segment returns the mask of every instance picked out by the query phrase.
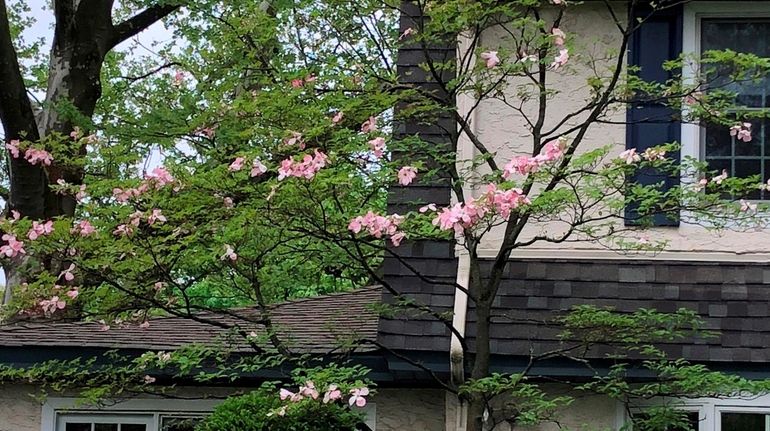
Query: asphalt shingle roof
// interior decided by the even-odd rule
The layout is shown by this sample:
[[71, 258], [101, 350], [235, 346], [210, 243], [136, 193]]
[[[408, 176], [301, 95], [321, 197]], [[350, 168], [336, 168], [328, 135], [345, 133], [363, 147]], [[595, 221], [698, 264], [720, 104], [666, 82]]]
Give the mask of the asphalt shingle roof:
[[[0, 329], [0, 347], [89, 347], [154, 350], [172, 350], [191, 343], [213, 344], [224, 338], [230, 331], [212, 324], [181, 317], [164, 317], [150, 320], [149, 328], [141, 328], [135, 324], [116, 326], [104, 331], [97, 322], [37, 323], [18, 324]], [[292, 301], [272, 306], [271, 320], [282, 341], [293, 351], [307, 353], [326, 353], [339, 349], [343, 344], [363, 340], [376, 340], [378, 315], [370, 305], [381, 300], [381, 287], [375, 286], [352, 291]], [[233, 309], [233, 316], [209, 313], [201, 313], [200, 318], [230, 326], [237, 324], [247, 332], [253, 331], [264, 334], [264, 325], [248, 322], [259, 318], [259, 312], [254, 309]], [[361, 344], [356, 347], [356, 351], [370, 351], [376, 348], [371, 344]]]

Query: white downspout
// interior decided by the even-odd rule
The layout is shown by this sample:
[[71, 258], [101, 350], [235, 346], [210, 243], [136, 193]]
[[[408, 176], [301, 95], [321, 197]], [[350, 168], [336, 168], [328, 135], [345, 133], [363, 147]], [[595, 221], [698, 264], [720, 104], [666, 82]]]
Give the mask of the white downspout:
[[[470, 257], [468, 251], [463, 247], [458, 245], [455, 251], [458, 261], [456, 284], [454, 299], [452, 324], [457, 333], [451, 333], [450, 350], [450, 372], [452, 381], [456, 386], [465, 382], [464, 365], [464, 353], [462, 345], [458, 336], [465, 337], [468, 302], [467, 290], [469, 286], [470, 276]], [[451, 393], [447, 393], [447, 407], [451, 404], [454, 408], [455, 418], [446, 417], [446, 431], [465, 431], [467, 424], [467, 403], [460, 402], [458, 398]], [[473, 160], [476, 155], [476, 149], [465, 133], [459, 133], [456, 155], [456, 163], [458, 172], [462, 172], [468, 168], [463, 160]], [[457, 105], [459, 114], [465, 116], [470, 112], [476, 101], [473, 95], [466, 93], [457, 94]], [[470, 35], [461, 33], [458, 37], [458, 63], [472, 47]], [[473, 189], [466, 181], [463, 185], [463, 191], [468, 197], [473, 195]], [[471, 128], [475, 127], [474, 118], [469, 118]], [[471, 53], [473, 57], [472, 62], [476, 61], [475, 54]], [[470, 115], [475, 118], [475, 111]], [[462, 241], [459, 237], [458, 243]]]
[[[464, 368], [464, 353], [462, 345], [458, 336], [465, 337], [467, 309], [468, 301], [467, 290], [469, 285], [470, 273], [470, 257], [465, 249], [458, 251], [458, 263], [456, 283], [459, 287], [455, 288], [452, 325], [458, 333], [452, 332], [450, 346], [450, 370], [452, 382], [457, 385], [461, 384], [465, 381]], [[466, 429], [467, 417], [467, 404], [460, 402], [451, 394], [447, 395], [455, 398], [455, 409], [456, 416], [454, 422], [454, 427], [445, 431], [463, 431]]]

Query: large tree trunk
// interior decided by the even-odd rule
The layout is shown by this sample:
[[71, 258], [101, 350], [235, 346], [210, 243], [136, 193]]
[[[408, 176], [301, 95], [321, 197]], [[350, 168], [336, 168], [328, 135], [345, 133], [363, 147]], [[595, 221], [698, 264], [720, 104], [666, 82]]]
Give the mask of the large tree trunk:
[[[19, 67], [18, 58], [12, 41], [5, 0], [0, 0], [0, 119], [4, 128], [6, 141], [17, 139], [35, 142], [56, 132], [66, 139], [73, 130], [74, 118], [61, 114], [74, 108], [81, 118], [91, 118], [101, 94], [101, 68], [107, 53], [119, 43], [131, 37], [179, 8], [182, 2], [151, 6], [118, 25], [112, 24], [112, 7], [115, 0], [55, 0], [53, 4], [56, 21], [50, 59], [47, 91], [41, 117], [36, 120]], [[7, 200], [7, 210], [13, 210], [30, 219], [48, 219], [59, 216], [74, 216], [76, 208], [75, 196], [53, 193], [48, 186], [61, 178], [71, 184], [83, 184], [84, 170], [62, 162], [83, 157], [88, 149], [84, 146], [72, 150], [72, 154], [58, 154], [52, 165], [46, 168], [31, 165], [22, 157], [14, 158], [7, 154], [9, 160], [10, 190]], [[30, 257], [2, 261], [6, 276], [6, 290], [2, 303], [7, 303], [15, 286], [24, 281], [19, 269], [29, 261]]]
[[[79, 115], [85, 118], [91, 118], [102, 91], [100, 76], [103, 61], [110, 48], [112, 27], [111, 16], [112, 0], [98, 0], [92, 1], [88, 8], [82, 5], [74, 10], [67, 10], [65, 6], [57, 7], [57, 23], [49, 63], [48, 85], [43, 113], [39, 126], [40, 133], [43, 137], [55, 133], [67, 137], [73, 130], [73, 118], [62, 114], [66, 108], [75, 108]], [[83, 146], [60, 158], [60, 162], [55, 161], [48, 171], [47, 183], [54, 183], [61, 178], [71, 184], [82, 185], [84, 172], [81, 168], [64, 167], [61, 161], [79, 158], [85, 155], [87, 149]], [[44, 215], [47, 219], [58, 216], [74, 216], [76, 201], [72, 195], [53, 193], [46, 189]]]

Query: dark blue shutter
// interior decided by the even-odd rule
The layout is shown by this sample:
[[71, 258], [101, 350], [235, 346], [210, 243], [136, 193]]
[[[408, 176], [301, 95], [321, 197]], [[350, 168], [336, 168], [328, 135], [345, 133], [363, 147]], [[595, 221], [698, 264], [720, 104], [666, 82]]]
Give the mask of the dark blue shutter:
[[[658, 11], [647, 19], [633, 35], [630, 42], [629, 63], [640, 68], [639, 77], [648, 82], [664, 82], [672, 78], [671, 73], [663, 70], [662, 66], [664, 62], [678, 57], [682, 51], [682, 6]], [[676, 141], [680, 143], [681, 135], [680, 114], [659, 103], [646, 101], [643, 96], [637, 101], [630, 104], [627, 114], [628, 123], [626, 141], [627, 150], [634, 148], [640, 153], [651, 147]], [[662, 174], [653, 170], [641, 171], [634, 179], [636, 183], [646, 185], [664, 182], [666, 190], [679, 184], [680, 179]], [[669, 214], [654, 215], [653, 226], [679, 226], [678, 214]], [[635, 224], [636, 213], [630, 205], [627, 211], [628, 224]], [[632, 18], [649, 17], [649, 11], [642, 11]], [[680, 152], [667, 155], [673, 160], [680, 160]]]

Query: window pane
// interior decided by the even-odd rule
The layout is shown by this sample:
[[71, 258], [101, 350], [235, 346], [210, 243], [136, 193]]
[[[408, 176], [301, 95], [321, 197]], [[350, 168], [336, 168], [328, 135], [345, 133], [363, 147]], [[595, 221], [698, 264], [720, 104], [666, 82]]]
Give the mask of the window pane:
[[766, 420], [764, 414], [736, 413], [721, 413], [721, 431], [765, 431], [765, 424]]
[[145, 431], [147, 430], [146, 425], [142, 424], [121, 424], [120, 431]]
[[118, 424], [112, 423], [104, 424], [96, 423], [95, 426], [94, 430], [97, 431], [118, 431]]
[[65, 431], [91, 431], [91, 423], [67, 423], [65, 426]]
[[730, 132], [725, 127], [716, 125], [708, 125], [706, 128], [706, 152], [707, 156], [712, 157], [724, 156], [728, 157], [732, 156], [732, 136], [730, 136]]

